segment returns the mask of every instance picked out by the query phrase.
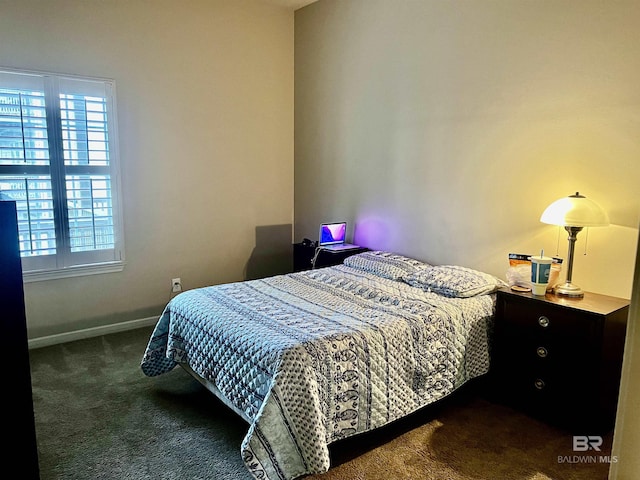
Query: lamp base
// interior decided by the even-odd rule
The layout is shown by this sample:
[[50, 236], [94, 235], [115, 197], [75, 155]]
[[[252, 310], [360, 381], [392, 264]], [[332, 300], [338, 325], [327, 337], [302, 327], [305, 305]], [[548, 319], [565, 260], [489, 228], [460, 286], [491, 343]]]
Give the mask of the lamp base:
[[553, 289], [553, 293], [559, 296], [578, 297], [583, 297], [584, 293], [582, 289], [575, 285], [570, 282], [566, 282], [561, 284], [556, 285]]

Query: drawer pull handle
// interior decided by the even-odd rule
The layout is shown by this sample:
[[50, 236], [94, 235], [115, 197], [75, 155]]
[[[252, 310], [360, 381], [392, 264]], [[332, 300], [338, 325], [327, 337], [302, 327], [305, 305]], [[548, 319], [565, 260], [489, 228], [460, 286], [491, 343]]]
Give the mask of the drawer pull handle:
[[543, 315], [544, 316], [540, 316], [538, 320], [539, 325], [543, 327], [544, 328], [548, 327], [550, 322], [548, 318], [547, 317]]
[[545, 382], [541, 379], [536, 379], [534, 383], [536, 389], [541, 390], [545, 388]]
[[538, 356], [542, 358], [543, 358], [547, 357], [548, 353], [547, 349], [544, 347], [538, 347], [536, 351]]

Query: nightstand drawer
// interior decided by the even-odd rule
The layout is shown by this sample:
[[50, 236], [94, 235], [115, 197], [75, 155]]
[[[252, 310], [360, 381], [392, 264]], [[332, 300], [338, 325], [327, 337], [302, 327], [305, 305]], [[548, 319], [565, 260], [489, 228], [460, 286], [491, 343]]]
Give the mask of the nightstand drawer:
[[500, 326], [500, 335], [508, 341], [499, 347], [505, 359], [523, 367], [528, 367], [551, 365], [557, 368], [572, 368], [580, 364], [585, 368], [597, 360], [599, 353], [599, 344], [596, 337], [587, 335], [583, 332], [578, 331], [574, 333], [561, 329], [521, 328], [515, 323], [510, 322]]
[[541, 304], [532, 305], [520, 302], [505, 302], [503, 306], [503, 314], [505, 319], [524, 334], [529, 335], [553, 337], [561, 337], [575, 339], [576, 337], [585, 338], [593, 337], [597, 332], [600, 323], [598, 318], [593, 318], [579, 311]]
[[560, 423], [579, 424], [584, 420], [580, 417], [589, 417], [588, 408], [593, 409], [593, 403], [590, 397], [592, 389], [588, 378], [558, 374], [557, 370], [553, 371], [543, 371], [535, 373], [521, 374], [511, 380], [508, 392], [505, 398], [510, 404], [517, 405], [526, 412], [544, 419]]

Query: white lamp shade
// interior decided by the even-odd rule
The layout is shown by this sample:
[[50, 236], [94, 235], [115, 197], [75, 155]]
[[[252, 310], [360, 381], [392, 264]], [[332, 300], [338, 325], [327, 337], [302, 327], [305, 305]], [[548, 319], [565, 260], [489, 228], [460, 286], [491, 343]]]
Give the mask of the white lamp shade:
[[599, 205], [583, 196], [578, 193], [577, 194], [562, 198], [554, 202], [545, 209], [540, 219], [541, 222], [554, 225], [580, 227], [596, 227], [609, 225], [609, 219], [607, 214]]

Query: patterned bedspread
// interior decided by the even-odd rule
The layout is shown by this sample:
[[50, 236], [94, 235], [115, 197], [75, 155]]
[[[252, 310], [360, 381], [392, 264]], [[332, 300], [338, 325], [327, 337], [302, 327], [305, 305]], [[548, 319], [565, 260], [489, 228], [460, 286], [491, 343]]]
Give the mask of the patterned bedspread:
[[487, 372], [489, 364], [488, 332], [494, 309], [494, 295], [479, 295], [468, 298], [450, 298], [368, 272], [343, 265], [250, 281], [220, 285], [183, 292], [169, 303], [158, 322], [143, 357], [141, 368], [148, 377], [170, 371], [179, 362], [185, 362], [200, 376], [214, 383], [221, 393], [251, 423], [241, 447], [242, 457], [249, 471], [258, 479], [292, 479], [305, 474], [326, 472], [330, 466], [328, 446], [333, 441], [385, 425], [449, 394], [468, 380]]

